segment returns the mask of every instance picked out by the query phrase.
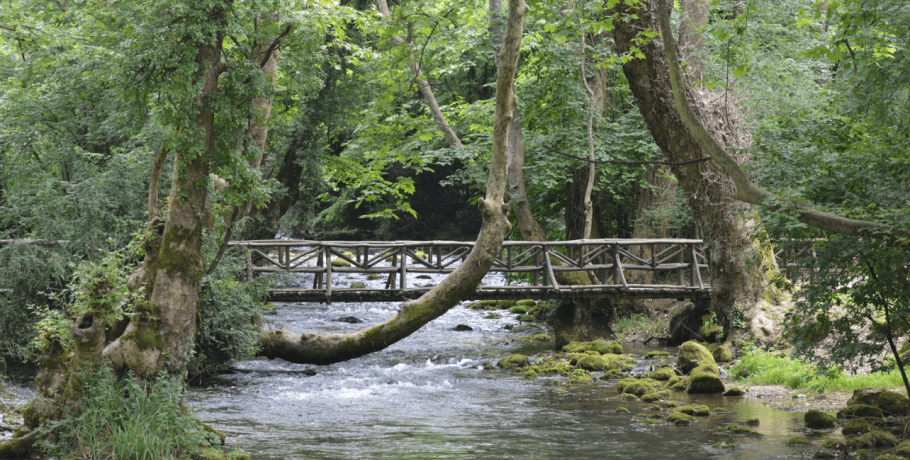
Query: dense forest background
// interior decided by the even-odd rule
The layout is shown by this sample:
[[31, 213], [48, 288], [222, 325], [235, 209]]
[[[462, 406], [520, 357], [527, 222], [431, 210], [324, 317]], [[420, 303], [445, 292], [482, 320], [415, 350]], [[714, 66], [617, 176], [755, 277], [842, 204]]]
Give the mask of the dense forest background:
[[[285, 237], [322, 239], [474, 239], [482, 223], [475, 204], [485, 191], [491, 147], [497, 56], [505, 14], [496, 0], [452, 4], [428, 1], [386, 2], [235, 2], [221, 32], [225, 69], [212, 100], [215, 149], [207, 153], [212, 175], [204, 240], [207, 265], [217, 258], [222, 240]], [[761, 208], [742, 208], [755, 241], [820, 239], [811, 285], [772, 278], [801, 305], [790, 322], [805, 335], [836, 328], [849, 336], [851, 325], [876, 319], [890, 305], [902, 320], [907, 311], [904, 250], [872, 239], [826, 234], [796, 220], [796, 209], [805, 206], [908, 229], [908, 90], [908, 7], [904, 2], [687, 0], [673, 4], [672, 17], [690, 84], [726, 125], [736, 127], [746, 140], [734, 151], [755, 182], [776, 192], [776, 200]], [[0, 238], [46, 240], [39, 244], [0, 247], [0, 349], [7, 360], [20, 361], [36, 358], [35, 323], [42, 315], [64, 314], [78, 295], [70, 282], [117, 251], [123, 275], [142, 260], [138, 241], [147, 222], [149, 176], [161, 151], [179, 146], [188, 71], [174, 39], [196, 10], [179, 2], [137, 3], [37, 0], [0, 2]], [[520, 100], [517, 115], [523, 135], [526, 193], [512, 203], [526, 200], [547, 239], [577, 238], [588, 169], [583, 159], [592, 151], [598, 163], [591, 193], [594, 237], [704, 237], [687, 195], [668, 168], [646, 163], [664, 158], [639, 110], [622, 65], [645, 57], [637, 47], [618, 55], [612, 35], [615, 3], [541, 2], [531, 4], [514, 89]], [[242, 355], [255, 349], [253, 322], [263, 287], [235, 283], [229, 253], [204, 288], [200, 304], [208, 329]], [[258, 47], [277, 61], [271, 78], [247, 57]], [[170, 193], [174, 157], [165, 155], [159, 196]], [[868, 314], [842, 317], [829, 312], [843, 303], [868, 307]], [[266, 113], [268, 141], [260, 146], [252, 129]], [[839, 288], [851, 282], [871, 290], [850, 294]], [[241, 321], [252, 326], [228, 332], [221, 326]], [[268, 111], [248, 103], [257, 97], [268, 101]], [[872, 347], [865, 338], [854, 337], [857, 348]], [[660, 38], [644, 32], [639, 44]], [[520, 240], [519, 224], [508, 237]]]

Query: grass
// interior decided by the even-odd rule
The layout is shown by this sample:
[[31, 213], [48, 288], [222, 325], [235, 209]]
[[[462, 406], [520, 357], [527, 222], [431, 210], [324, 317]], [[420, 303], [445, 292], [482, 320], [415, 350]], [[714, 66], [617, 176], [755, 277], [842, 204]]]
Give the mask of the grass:
[[850, 391], [860, 388], [870, 387], [887, 389], [896, 388], [903, 388], [903, 381], [898, 370], [850, 376], [846, 375], [839, 367], [835, 366], [820, 370], [815, 366], [797, 359], [778, 355], [759, 350], [746, 353], [731, 369], [732, 375], [738, 380], [761, 385], [781, 385], [796, 389], [806, 389], [822, 392], [828, 390]]
[[[205, 431], [193, 413], [181, 405], [183, 386], [180, 380], [161, 374], [154, 383], [141, 382], [129, 375], [117, 383], [102, 364], [81, 374], [86, 386], [83, 395], [74, 406], [64, 408], [67, 417], [47, 427], [40, 428], [39, 436], [45, 440], [41, 444], [48, 453], [61, 458], [155, 460], [185, 458], [204, 447], [221, 445], [218, 437]], [[56, 434], [57, 442], [48, 442], [48, 433]]]

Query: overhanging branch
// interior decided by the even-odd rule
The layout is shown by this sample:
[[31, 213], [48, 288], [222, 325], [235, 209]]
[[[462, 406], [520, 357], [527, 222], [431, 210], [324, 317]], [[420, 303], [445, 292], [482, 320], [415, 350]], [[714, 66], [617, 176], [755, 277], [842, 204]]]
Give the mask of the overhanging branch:
[[565, 153], [542, 144], [540, 145], [549, 151], [580, 161], [596, 164], [611, 164], [634, 165], [658, 165], [679, 166], [703, 162], [705, 161], [709, 161], [713, 158], [704, 158], [680, 162], [643, 161], [604, 160], [593, 160], [588, 158], [580, 157]]

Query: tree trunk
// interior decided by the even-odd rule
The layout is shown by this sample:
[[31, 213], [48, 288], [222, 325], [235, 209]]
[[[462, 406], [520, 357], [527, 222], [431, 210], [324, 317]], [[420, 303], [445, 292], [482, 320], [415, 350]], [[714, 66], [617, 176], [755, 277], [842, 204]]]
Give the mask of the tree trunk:
[[[611, 338], [613, 334], [608, 325], [613, 315], [613, 306], [611, 301], [604, 299], [579, 299], [570, 301], [561, 301], [557, 308], [554, 324], [556, 346], [557, 350], [572, 341], [589, 341], [600, 338]], [[509, 199], [515, 214], [517, 223], [523, 240], [547, 242], [546, 234], [535, 218], [529, 204], [523, 172], [525, 161], [525, 154], [520, 119], [516, 108], [510, 131], [510, 148], [508, 156], [508, 172], [507, 172]], [[567, 197], [567, 208], [572, 203], [582, 206], [582, 210], [575, 214], [580, 217], [581, 225], [574, 226], [584, 232], [584, 192], [589, 175], [585, 166], [577, 183], [581, 187], [572, 187], [573, 192], [578, 189], [580, 198], [574, 199]], [[556, 279], [562, 285], [589, 285], [593, 282], [586, 272], [556, 272]], [[550, 262], [554, 265], [563, 265], [562, 261], [551, 257]], [[494, 8], [494, 2], [490, 2], [490, 6]], [[491, 12], [491, 17], [497, 16]]]
[[[777, 327], [762, 311], [763, 296], [767, 296], [769, 272], [776, 270], [772, 258], [762, 257], [760, 248], [749, 238], [753, 223], [739, 216], [749, 214], [748, 205], [734, 200], [736, 188], [729, 174], [714, 161], [670, 167], [687, 197], [708, 247], [711, 283], [715, 291], [711, 304], [726, 332], [730, 332], [735, 309], [740, 311], [744, 320], [750, 323], [749, 331], [755, 340], [768, 342], [774, 339]], [[642, 45], [633, 42], [642, 30], [659, 30], [654, 0], [643, 3], [640, 9], [628, 11], [621, 7], [625, 20], [614, 21], [614, 48], [618, 55], [626, 53], [635, 45], [643, 51], [645, 58], [632, 60], [623, 64], [623, 69], [639, 108], [656, 142], [670, 161], [678, 162], [707, 157], [708, 153], [686, 127], [675, 106], [668, 67], [660, 40], [653, 39]], [[731, 148], [745, 147], [744, 135], [734, 127], [727, 126], [723, 117], [714, 116], [706, 98], [689, 90], [687, 97], [698, 100], [709, 109], [698, 114], [702, 122], [710, 127], [716, 138], [721, 139]]]
[[511, 228], [507, 217], [508, 207], [504, 202], [506, 178], [507, 154], [509, 150], [509, 130], [517, 100], [512, 88], [517, 67], [523, 28], [523, 17], [529, 9], [523, 0], [511, 0], [500, 64], [498, 71], [490, 174], [485, 198], [479, 202], [484, 223], [474, 248], [463, 263], [437, 286], [416, 300], [405, 302], [396, 314], [384, 322], [352, 334], [319, 335], [315, 334], [297, 334], [287, 330], [263, 330], [263, 349], [261, 354], [270, 358], [280, 358], [297, 363], [327, 364], [347, 360], [380, 350], [411, 334], [430, 321], [442, 315], [477, 287], [499, 253], [505, 233]]
[[207, 190], [209, 179], [209, 155], [215, 154], [214, 131], [214, 112], [206, 103], [207, 95], [218, 90], [218, 78], [220, 73], [221, 39], [212, 44], [200, 45], [196, 60], [202, 85], [193, 107], [196, 112], [193, 122], [195, 134], [191, 142], [204, 148], [205, 155], [178, 152], [168, 211], [158, 254], [154, 256], [154, 264], [145, 271], [151, 290], [148, 300], [135, 307], [136, 314], [122, 335], [104, 349], [104, 356], [110, 359], [112, 367], [119, 372], [131, 369], [140, 377], [152, 377], [164, 368], [171, 374], [181, 375], [193, 345], [199, 285], [204, 274], [202, 247], [203, 216], [206, 210]]

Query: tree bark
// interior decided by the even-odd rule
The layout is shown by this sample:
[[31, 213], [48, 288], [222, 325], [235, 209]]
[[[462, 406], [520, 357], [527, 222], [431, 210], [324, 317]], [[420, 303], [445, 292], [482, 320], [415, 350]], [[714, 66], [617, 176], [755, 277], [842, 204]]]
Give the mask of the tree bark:
[[103, 355], [110, 360], [114, 371], [133, 370], [138, 377], [150, 378], [165, 368], [170, 374], [181, 375], [193, 345], [199, 285], [204, 274], [202, 247], [203, 216], [206, 210], [207, 188], [209, 177], [209, 155], [215, 154], [214, 131], [214, 111], [206, 102], [207, 95], [218, 90], [218, 78], [221, 72], [221, 37], [211, 44], [200, 44], [196, 58], [199, 69], [196, 76], [203, 82], [192, 108], [196, 113], [193, 119], [194, 131], [191, 142], [202, 147], [205, 155], [178, 152], [168, 211], [159, 251], [147, 275], [152, 277], [149, 283], [151, 290], [148, 300], [135, 307], [136, 313], [122, 335], [104, 349]]
[[442, 315], [477, 287], [499, 253], [505, 233], [511, 228], [507, 217], [508, 207], [504, 202], [506, 179], [507, 155], [509, 148], [509, 129], [518, 98], [512, 90], [521, 44], [524, 16], [529, 9], [523, 0], [510, 0], [510, 5], [501, 60], [498, 72], [490, 174], [485, 198], [479, 202], [484, 223], [474, 248], [463, 263], [437, 286], [416, 300], [404, 303], [397, 313], [384, 322], [352, 334], [321, 335], [317, 334], [296, 334], [287, 329], [279, 330], [264, 330], [262, 339], [263, 347], [261, 354], [270, 358], [280, 358], [297, 363], [328, 364], [347, 360], [383, 349], [414, 332], [430, 321]]

